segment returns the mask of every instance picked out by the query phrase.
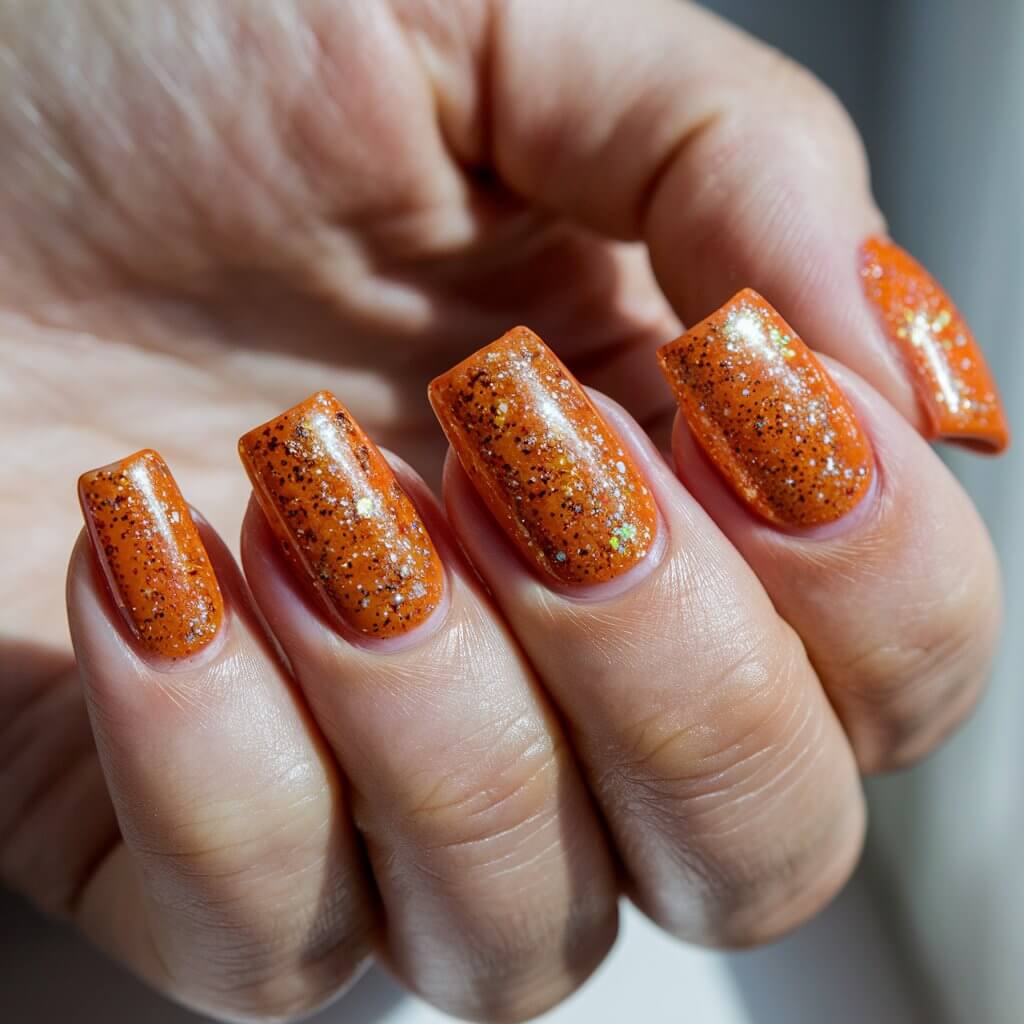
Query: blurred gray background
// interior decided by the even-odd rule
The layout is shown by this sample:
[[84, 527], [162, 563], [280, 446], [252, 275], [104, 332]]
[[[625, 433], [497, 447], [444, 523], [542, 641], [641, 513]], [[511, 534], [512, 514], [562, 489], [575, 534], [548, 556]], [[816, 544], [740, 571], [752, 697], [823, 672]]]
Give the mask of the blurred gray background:
[[724, 0], [710, 5], [810, 67], [839, 94], [859, 125], [871, 156], [875, 191], [894, 237], [916, 254], [949, 289], [986, 350], [1003, 391], [1017, 443], [1007, 458], [992, 463], [954, 452], [943, 453], [973, 495], [994, 536], [1005, 570], [1008, 627], [990, 692], [968, 727], [928, 762], [899, 777], [876, 780], [868, 787], [873, 807], [868, 872], [876, 904], [932, 1021], [1007, 1024], [1024, 1020], [1024, 897], [1018, 877], [1019, 852], [1024, 833], [1022, 748], [1024, 744], [1024, 541], [1018, 527], [1024, 492], [1024, 416], [1024, 319], [1017, 313], [1024, 289], [1024, 4], [1017, 0], [858, 0], [854, 2]]
[[[1024, 503], [1024, 459], [1019, 446], [998, 463], [949, 454], [950, 463], [972, 492], [1000, 548], [1006, 572], [1009, 627], [990, 694], [970, 724], [948, 747], [911, 773], [871, 782], [872, 828], [867, 864], [834, 907], [798, 934], [764, 951], [728, 956], [679, 947], [631, 914], [612, 960], [583, 992], [547, 1018], [552, 1024], [691, 1021], [703, 1024], [914, 1024], [1018, 1024], [1024, 1017], [1024, 892], [1017, 878], [1018, 851], [1024, 841], [1024, 691], [1024, 544], [1017, 526]], [[998, 0], [724, 0], [707, 4], [806, 64], [834, 89], [856, 118], [871, 153], [877, 195], [895, 236], [944, 282], [974, 327], [997, 372], [1018, 440], [1024, 437], [1024, 316], [1018, 311], [1024, 289], [1024, 199], [1024, 1]], [[6, 898], [0, 908], [0, 1021], [89, 1024], [124, 1021], [181, 1024], [199, 1019], [162, 1002], [60, 930]], [[316, 1017], [324, 1024], [425, 1024], [449, 1019], [404, 996], [384, 977], [372, 974], [344, 1002]]]

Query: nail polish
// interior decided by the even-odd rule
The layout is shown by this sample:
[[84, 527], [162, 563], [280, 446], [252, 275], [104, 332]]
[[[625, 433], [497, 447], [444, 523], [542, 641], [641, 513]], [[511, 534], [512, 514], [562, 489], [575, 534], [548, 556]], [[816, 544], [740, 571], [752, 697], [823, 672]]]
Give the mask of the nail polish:
[[850, 404], [809, 349], [767, 301], [748, 288], [737, 295], [715, 313], [658, 351], [661, 367], [698, 442], [736, 492], [763, 517], [779, 526], [803, 528], [829, 523], [850, 512], [868, 492], [874, 469], [872, 451]]
[[391, 638], [403, 635], [425, 621], [441, 604], [445, 583], [442, 562], [414, 505], [380, 451], [332, 394], [322, 391], [239, 439], [239, 453], [268, 522], [290, 557], [308, 577], [329, 612], [347, 628], [366, 638]]
[[981, 350], [962, 316], [938, 282], [902, 248], [887, 239], [875, 237], [865, 242], [861, 254], [861, 276], [864, 290], [891, 342], [897, 347], [907, 366], [930, 419], [932, 437], [960, 441], [990, 452], [1000, 452], [1009, 444], [1009, 429], [994, 380]]
[[626, 572], [648, 555], [658, 527], [655, 501], [630, 455], [572, 375], [540, 338], [524, 327], [518, 326], [433, 381], [429, 393], [432, 406], [455, 452], [488, 508], [529, 562], [560, 583], [580, 585], [606, 582]]
[[156, 451], [143, 450], [108, 466], [85, 473], [79, 478], [78, 493], [86, 525], [115, 602], [140, 645], [154, 656], [175, 660], [197, 653], [215, 637], [223, 618], [223, 600], [211, 563], [188, 508], [166, 463]]

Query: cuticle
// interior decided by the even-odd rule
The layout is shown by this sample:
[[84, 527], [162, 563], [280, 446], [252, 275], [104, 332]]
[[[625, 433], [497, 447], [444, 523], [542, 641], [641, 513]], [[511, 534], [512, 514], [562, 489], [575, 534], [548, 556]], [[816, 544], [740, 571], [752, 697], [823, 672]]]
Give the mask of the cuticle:
[[[545, 572], [540, 581], [553, 593], [574, 603], [593, 604], [625, 597], [647, 582], [665, 563], [669, 549], [669, 531], [666, 518], [663, 514], [656, 496], [651, 490], [658, 515], [654, 540], [647, 555], [616, 578], [595, 584], [575, 585], [561, 583]], [[627, 580], [633, 573], [637, 578]], [[622, 586], [624, 578], [628, 582]]]
[[879, 461], [875, 455], [872, 476], [868, 489], [854, 507], [837, 519], [830, 522], [803, 529], [782, 524], [769, 522], [768, 524], [787, 536], [804, 541], [828, 541], [840, 539], [859, 530], [877, 514], [886, 486], [883, 480]]
[[[355, 648], [380, 657], [402, 654], [417, 648], [439, 634], [446, 626], [451, 615], [454, 603], [451, 597], [452, 579], [447, 566], [442, 562], [444, 584], [441, 601], [428, 616], [406, 632], [396, 636], [377, 638], [361, 634], [351, 628], [336, 611], [327, 607], [328, 625], [344, 642]], [[326, 601], [319, 594], [321, 607], [326, 606]]]
[[148, 651], [133, 630], [123, 611], [121, 616], [128, 630], [130, 644], [137, 657], [149, 667], [162, 674], [171, 674], [204, 668], [208, 661], [212, 662], [224, 646], [228, 629], [228, 621], [233, 616], [225, 600], [222, 619], [213, 637], [199, 649], [177, 658], [167, 658]]

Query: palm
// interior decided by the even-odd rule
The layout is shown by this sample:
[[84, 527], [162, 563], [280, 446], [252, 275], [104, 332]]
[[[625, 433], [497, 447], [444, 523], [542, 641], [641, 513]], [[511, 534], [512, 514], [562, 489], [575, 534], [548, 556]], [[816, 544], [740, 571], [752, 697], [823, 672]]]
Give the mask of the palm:
[[[188, 22], [113, 23], [100, 3], [47, 13], [43, 6], [12, 15], [12, 51], [21, 62], [5, 66], [0, 114], [0, 221], [8, 225], [0, 251], [0, 353], [8, 471], [0, 482], [5, 522], [0, 723], [2, 834], [12, 836], [2, 860], [3, 875], [50, 905], [65, 907], [116, 833], [81, 703], [66, 636], [62, 581], [68, 553], [80, 523], [72, 490], [77, 473], [147, 445], [164, 453], [193, 503], [233, 542], [249, 487], [234, 455], [234, 439], [248, 427], [319, 387], [335, 390], [381, 443], [399, 452], [433, 480], [444, 449], [424, 399], [430, 375], [515, 322], [526, 321], [582, 361], [582, 375], [629, 398], [636, 412], [651, 421], [663, 408], [640, 381], [622, 375], [623, 350], [664, 338], [672, 323], [640, 254], [526, 210], [499, 186], [465, 173], [441, 138], [426, 76], [402, 29], [389, 18], [304, 8], [302, 17], [222, 10], [212, 49], [191, 51]], [[73, 64], [46, 45], [58, 23], [76, 51]], [[26, 96], [44, 118], [25, 118]], [[415, 4], [404, 6], [405, 25], [417, 19]], [[386, 86], [373, 69], [388, 66]]]

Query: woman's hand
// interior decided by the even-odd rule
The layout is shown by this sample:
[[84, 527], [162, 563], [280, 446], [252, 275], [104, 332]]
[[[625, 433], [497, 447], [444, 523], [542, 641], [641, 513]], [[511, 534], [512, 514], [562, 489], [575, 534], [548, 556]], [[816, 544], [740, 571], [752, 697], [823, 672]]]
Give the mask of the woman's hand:
[[[925, 754], [969, 712], [986, 674], [1000, 620], [998, 569], [976, 512], [920, 435], [1000, 447], [1005, 431], [979, 355], [942, 295], [897, 250], [865, 240], [882, 232], [859, 145], [839, 107], [808, 75], [696, 8], [667, 0], [341, 3], [17, 3], [0, 13], [0, 278], [5, 545], [0, 752], [0, 868], [6, 881], [60, 913], [171, 996], [222, 1017], [284, 1017], [336, 994], [376, 950], [412, 989], [456, 1015], [520, 1020], [560, 1001], [589, 975], [614, 941], [620, 887], [665, 928], [693, 942], [760, 942], [795, 926], [826, 903], [856, 863], [865, 822], [858, 773], [902, 766]], [[77, 521], [71, 483], [82, 470], [143, 447], [159, 448], [195, 506], [228, 532], [236, 528], [249, 490], [233, 440], [318, 388], [336, 392], [369, 435], [437, 481], [445, 447], [424, 395], [427, 381], [518, 321], [534, 327], [599, 395], [582, 429], [604, 431], [637, 503], [597, 567], [587, 545], [530, 567], [540, 534], [515, 527], [525, 559], [492, 517], [498, 499], [466, 436], [446, 473], [444, 513], [411, 469], [397, 471], [430, 538], [442, 599], [396, 646], [353, 639], [282, 552], [263, 511], [253, 505], [243, 523], [241, 573], [208, 524], [198, 524], [222, 610], [213, 641], [169, 666], [123, 621], [84, 534], [72, 555], [68, 591], [75, 656], [68, 650], [61, 581]], [[826, 362], [851, 407], [788, 333], [779, 353], [802, 373], [792, 395], [768, 394], [779, 410], [792, 403], [832, 452], [814, 415], [823, 408], [841, 427], [848, 486], [786, 434], [796, 476], [765, 472], [764, 423], [723, 424], [742, 404], [743, 380], [688, 376], [665, 355], [687, 415], [674, 431], [675, 474], [649, 440], [667, 445], [676, 406], [654, 351], [747, 285], [767, 296]], [[461, 430], [441, 385], [433, 396], [453, 437]], [[749, 295], [738, 309], [768, 330], [772, 317]], [[535, 388], [533, 413], [567, 408]], [[650, 541], [625, 557], [639, 525]]]

